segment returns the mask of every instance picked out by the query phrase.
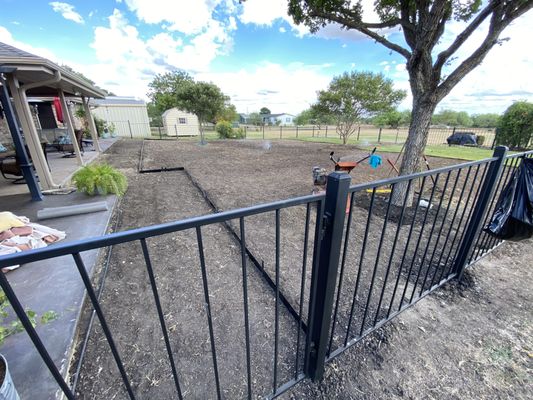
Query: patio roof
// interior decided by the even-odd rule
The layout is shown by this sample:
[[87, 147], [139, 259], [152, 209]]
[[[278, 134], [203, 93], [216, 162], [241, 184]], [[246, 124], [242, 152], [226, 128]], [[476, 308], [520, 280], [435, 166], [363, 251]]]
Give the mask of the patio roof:
[[[0, 42], [0, 67], [5, 70], [15, 69], [17, 77], [20, 83], [26, 85], [33, 85], [39, 82], [48, 81], [45, 85], [31, 88], [26, 91], [29, 96], [57, 96], [57, 89], [62, 89], [67, 95], [76, 96], [82, 96], [96, 98], [105, 98], [105, 93], [78, 75], [61, 67], [49, 60], [32, 54], [4, 43]], [[50, 82], [54, 77], [58, 80], [55, 82]]]

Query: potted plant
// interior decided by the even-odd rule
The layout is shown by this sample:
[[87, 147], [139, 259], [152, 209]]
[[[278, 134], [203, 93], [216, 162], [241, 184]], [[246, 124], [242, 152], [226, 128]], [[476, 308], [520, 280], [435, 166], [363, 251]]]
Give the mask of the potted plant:
[[124, 174], [107, 164], [89, 164], [91, 165], [84, 166], [73, 175], [72, 180], [78, 191], [87, 193], [89, 195], [101, 195], [114, 194], [121, 196], [126, 192], [127, 186], [127, 179]]
[[[5, 321], [9, 314], [7, 310], [9, 303], [3, 290], [0, 289], [0, 348], [3, 344], [5, 339], [9, 336], [13, 334], [24, 330], [22, 324], [18, 319], [9, 323]], [[4, 356], [0, 353], [0, 399], [5, 400], [19, 400], [20, 398], [10, 374], [7, 361]], [[58, 317], [54, 311], [47, 311], [40, 318], [41, 323], [44, 324]], [[31, 322], [34, 327], [37, 323], [35, 310], [26, 310], [26, 313]]]

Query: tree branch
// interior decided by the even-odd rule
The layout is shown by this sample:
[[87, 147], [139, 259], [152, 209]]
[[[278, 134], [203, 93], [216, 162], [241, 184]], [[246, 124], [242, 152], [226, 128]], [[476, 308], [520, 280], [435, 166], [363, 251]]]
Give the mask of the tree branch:
[[434, 66], [434, 71], [441, 73], [440, 72], [445, 63], [462, 45], [471, 35], [486, 19], [493, 11], [495, 7], [495, 1], [491, 1], [471, 22], [464, 31], [459, 34], [454, 41], [446, 50], [442, 52], [438, 55], [437, 60]]
[[338, 23], [348, 28], [354, 29], [372, 38], [386, 47], [402, 55], [408, 60], [412, 54], [409, 51], [401, 46], [389, 41], [384, 37], [366, 27], [367, 24], [360, 21], [349, 19], [337, 14], [320, 11], [313, 8], [309, 14], [312, 17], [320, 18]]
[[[501, 1], [496, 0], [495, 3], [497, 3], [493, 10], [489, 30], [481, 45], [450, 74], [437, 88], [437, 95], [439, 101], [447, 95], [455, 85], [477, 66], [481, 63], [493, 46], [498, 43], [499, 34], [514, 20], [529, 10], [533, 8], [533, 0], [529, 0], [510, 12], [509, 11]], [[511, 5], [508, 7], [512, 7], [512, 3], [507, 3]]]

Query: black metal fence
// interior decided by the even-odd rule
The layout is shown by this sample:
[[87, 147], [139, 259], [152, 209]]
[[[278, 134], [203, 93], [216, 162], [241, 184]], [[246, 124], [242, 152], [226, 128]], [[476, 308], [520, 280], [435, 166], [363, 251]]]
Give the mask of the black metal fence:
[[[308, 125], [304, 126], [292, 125], [262, 125], [258, 126], [252, 125], [240, 125], [245, 139], [263, 139], [267, 140], [282, 139], [339, 139], [335, 125]], [[199, 133], [199, 127], [191, 130], [191, 126], [178, 125], [158, 126], [151, 126], [150, 124], [127, 121], [112, 121], [114, 131], [118, 136], [134, 138], [150, 137], [156, 139], [178, 139], [182, 137], [195, 136]], [[369, 125], [359, 125], [350, 137], [350, 142], [374, 144], [404, 144], [408, 135], [408, 127], [402, 127], [394, 128]], [[429, 131], [427, 144], [432, 145], [447, 144], [447, 138], [456, 132], [470, 133], [475, 135], [478, 139], [478, 145], [487, 148], [493, 147], [495, 142], [495, 128], [451, 127], [437, 127], [431, 126]], [[211, 124], [202, 127], [205, 133], [215, 134], [215, 126]]]
[[[276, 397], [306, 377], [321, 379], [327, 362], [451, 279], [460, 277], [465, 269], [502, 243], [483, 232], [501, 192], [524, 157], [533, 157], [533, 151], [508, 156], [504, 148], [497, 148], [493, 157], [415, 174], [351, 186], [348, 174], [334, 173], [329, 175], [326, 194], [307, 196], [117, 233], [78, 242], [68, 243], [0, 258], [0, 267], [64, 256], [72, 257], [110, 349], [125, 390], [131, 400], [139, 396], [131, 382], [132, 367], [125, 368], [123, 352], [109, 323], [84, 265], [83, 252], [120, 244], [139, 249], [147, 273], [173, 385], [177, 398], [194, 397], [192, 386], [206, 386], [204, 397]], [[178, 363], [176, 353], [182, 339], [169, 329], [166, 311], [161, 300], [151, 255], [150, 241], [162, 235], [189, 231], [195, 238], [196, 263], [201, 281], [199, 293], [205, 309], [203, 328], [208, 338], [211, 372], [186, 383], [183, 378], [191, 364]], [[214, 278], [208, 271], [205, 253], [211, 244], [204, 240], [205, 232], [216, 226], [229, 231], [239, 251], [239, 262], [230, 267], [239, 274], [239, 305], [231, 309], [232, 319], [242, 321], [242, 342], [235, 338], [223, 341], [217, 333], [222, 314], [218, 314], [212, 301]], [[74, 390], [61, 374], [25, 313], [24, 308], [5, 275], [0, 273], [0, 284], [30, 338], [66, 397], [76, 399]], [[238, 391], [228, 392], [227, 354], [242, 346], [242, 369], [228, 372], [243, 385]], [[256, 285], [250, 286], [251, 280], [258, 278], [265, 283], [268, 306], [257, 313]], [[269, 322], [273, 335], [260, 344], [257, 316]], [[248, 228], [257, 228], [259, 223], [260, 231], [272, 231], [271, 240], [249, 240]], [[302, 235], [281, 238], [285, 225], [300, 226]], [[272, 250], [273, 257], [264, 256], [265, 249]], [[283, 241], [292, 242], [288, 252]], [[287, 211], [298, 210], [289, 217]]]

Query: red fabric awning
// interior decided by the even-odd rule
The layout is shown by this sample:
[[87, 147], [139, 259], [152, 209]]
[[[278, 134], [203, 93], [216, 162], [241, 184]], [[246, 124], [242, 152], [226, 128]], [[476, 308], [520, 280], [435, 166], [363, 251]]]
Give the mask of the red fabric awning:
[[57, 120], [62, 123], [64, 122], [63, 119], [63, 114], [61, 104], [59, 97], [55, 97], [53, 101], [53, 103], [56, 113]]

